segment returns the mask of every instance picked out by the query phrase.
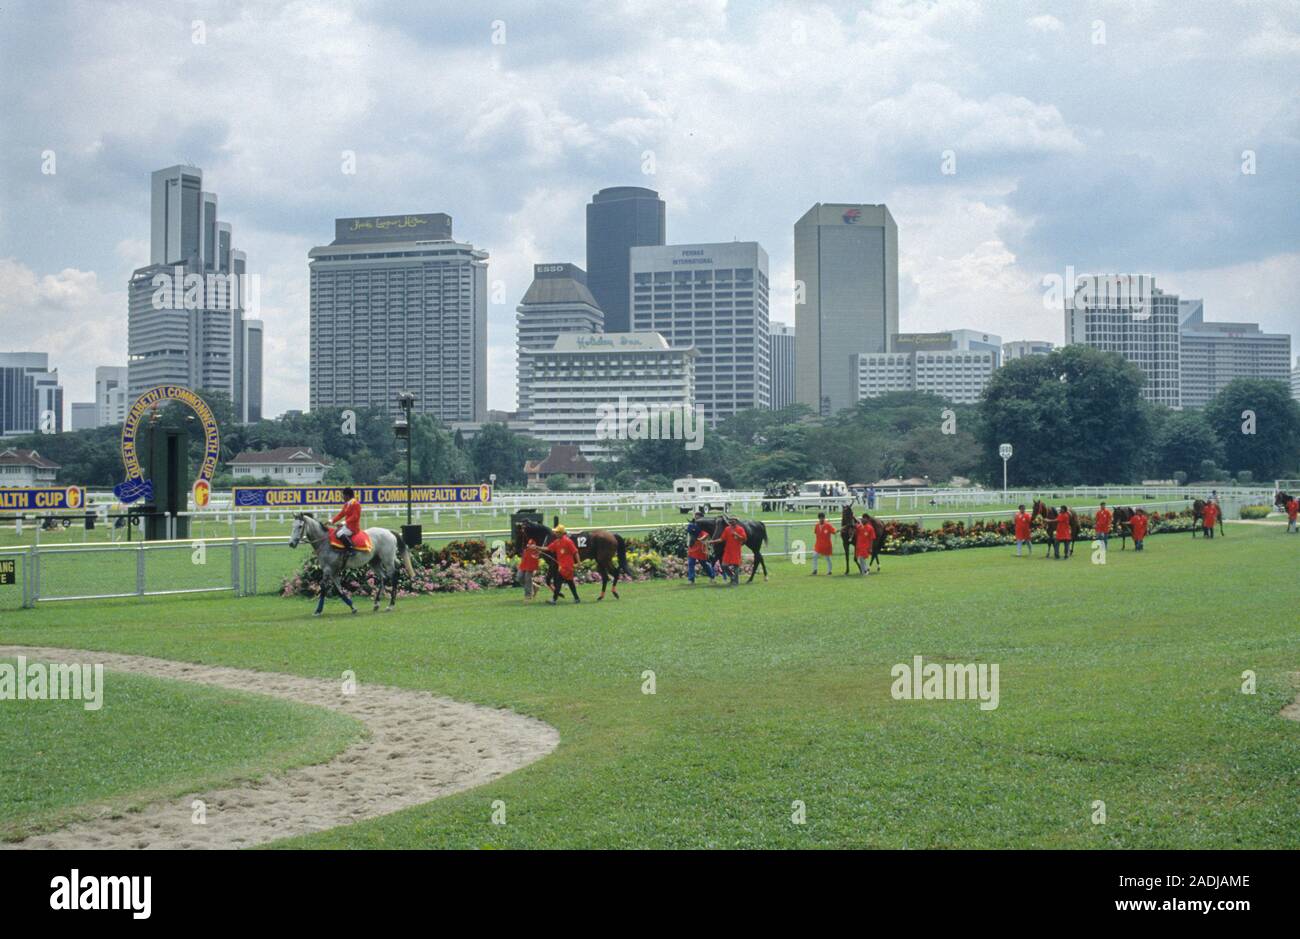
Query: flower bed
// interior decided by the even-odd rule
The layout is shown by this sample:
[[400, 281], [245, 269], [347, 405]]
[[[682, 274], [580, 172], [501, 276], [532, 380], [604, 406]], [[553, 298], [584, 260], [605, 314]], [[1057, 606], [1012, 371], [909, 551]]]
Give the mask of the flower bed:
[[[498, 554], [494, 561], [490, 547], [478, 539], [452, 542], [440, 550], [421, 544], [411, 554], [416, 576], [412, 581], [403, 571], [399, 575], [399, 596], [449, 592], [466, 592], [514, 586], [518, 559]], [[923, 529], [916, 523], [885, 521], [885, 544], [881, 553], [900, 556], [925, 552], [1014, 545], [1014, 523], [1010, 521], [979, 521], [970, 526], [949, 520], [939, 529]], [[627, 559], [632, 581], [684, 578], [686, 570], [684, 526], [665, 526], [648, 532], [644, 540], [628, 539]], [[297, 574], [282, 580], [281, 596], [318, 597], [321, 587], [322, 571], [312, 555]], [[1195, 524], [1190, 510], [1174, 513], [1149, 513], [1149, 535], [1191, 531]], [[376, 579], [368, 567], [346, 573], [342, 583], [347, 592], [374, 595]], [[594, 560], [580, 563], [575, 576], [576, 583], [600, 583]], [[1092, 515], [1080, 514], [1079, 541], [1091, 541], [1095, 536]], [[1034, 519], [1031, 540], [1042, 544], [1049, 540], [1042, 519]], [[669, 546], [667, 550], [656, 550], [653, 546]], [[680, 545], [681, 555], [672, 549]]]

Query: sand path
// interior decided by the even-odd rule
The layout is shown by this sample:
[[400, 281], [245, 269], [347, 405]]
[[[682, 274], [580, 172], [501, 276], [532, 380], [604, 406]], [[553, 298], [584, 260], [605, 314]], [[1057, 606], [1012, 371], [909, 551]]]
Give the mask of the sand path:
[[[211, 685], [333, 709], [363, 721], [371, 735], [353, 744], [327, 763], [295, 769], [228, 788], [189, 794], [114, 817], [105, 809], [102, 815], [15, 843], [0, 843], [0, 848], [239, 848], [343, 825], [397, 811], [476, 786], [531, 763], [555, 749], [560, 735], [551, 725], [510, 711], [464, 703], [426, 693], [360, 682], [353, 695], [342, 694], [342, 681], [176, 662], [143, 656], [49, 648], [0, 645], [0, 658], [24, 655], [33, 661], [103, 664], [106, 670]], [[206, 825], [193, 823], [191, 804], [197, 798], [206, 804]], [[105, 705], [111, 704], [111, 675], [106, 677]]]

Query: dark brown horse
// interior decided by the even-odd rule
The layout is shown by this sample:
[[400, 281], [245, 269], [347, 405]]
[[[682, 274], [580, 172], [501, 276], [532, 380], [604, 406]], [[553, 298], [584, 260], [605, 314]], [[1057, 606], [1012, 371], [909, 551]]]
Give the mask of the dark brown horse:
[[[595, 561], [597, 570], [601, 576], [602, 588], [598, 600], [603, 599], [607, 589], [619, 600], [617, 584], [621, 576], [631, 576], [626, 557], [626, 541], [621, 535], [605, 530], [598, 529], [573, 533], [571, 537], [578, 549], [580, 561], [591, 559]], [[555, 537], [553, 528], [526, 520], [516, 523], [513, 542], [515, 551], [521, 554], [529, 539], [534, 540], [539, 547], [545, 548]], [[558, 526], [558, 517], [555, 522]]]
[[[745, 545], [753, 554], [753, 561], [747, 582], [752, 582], [758, 569], [761, 565], [764, 575], [764, 580], [768, 580], [768, 573], [762, 553], [762, 546], [767, 542], [767, 534], [764, 522], [735, 519], [744, 528], [746, 535]], [[707, 533], [710, 541], [716, 541], [720, 536], [723, 529], [723, 516], [700, 518], [699, 523], [701, 530]], [[714, 563], [721, 561], [723, 545], [714, 544], [711, 558]]]
[[850, 571], [850, 563], [856, 552], [856, 531], [859, 524], [870, 523], [875, 533], [868, 561], [868, 570], [873, 561], [879, 573], [880, 567], [880, 552], [885, 542], [886, 535], [883, 523], [866, 513], [859, 518], [854, 515], [852, 502], [843, 507], [841, 517], [840, 535], [844, 547], [846, 563], [846, 576]]
[[1136, 510], [1131, 507], [1115, 507], [1112, 511], [1112, 532], [1121, 536], [1121, 550], [1126, 550], [1126, 543], [1131, 534], [1131, 525], [1132, 519], [1136, 514]]
[[[1193, 517], [1192, 536], [1195, 537], [1202, 531], [1205, 506], [1209, 505], [1208, 501], [1197, 498], [1193, 501], [1192, 506]], [[1223, 515], [1222, 506], [1219, 504], [1218, 523], [1218, 527], [1220, 536], [1224, 535]]]
[[[1042, 517], [1044, 521], [1044, 528], [1048, 541], [1045, 557], [1050, 557], [1056, 550], [1056, 522], [1059, 515], [1058, 509], [1047, 505], [1037, 498], [1033, 503], [1031, 518]], [[1079, 530], [1078, 514], [1074, 512], [1069, 512], [1070, 518], [1071, 541], [1067, 543], [1066, 558], [1072, 556], [1075, 542], [1078, 540]]]

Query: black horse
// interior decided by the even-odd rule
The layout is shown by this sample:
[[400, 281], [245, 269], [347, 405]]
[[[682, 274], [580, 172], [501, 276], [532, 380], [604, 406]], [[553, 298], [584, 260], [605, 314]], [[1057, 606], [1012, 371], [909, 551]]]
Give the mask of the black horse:
[[[597, 529], [574, 533], [571, 536], [579, 552], [579, 560], [593, 559], [601, 576], [602, 588], [598, 600], [602, 600], [608, 587], [616, 599], [621, 599], [616, 587], [621, 576], [632, 576], [627, 564], [626, 541], [621, 535], [605, 530]], [[526, 520], [517, 523], [514, 532], [514, 550], [521, 555], [530, 538], [540, 547], [545, 548], [555, 537], [553, 529], [542, 524]], [[547, 583], [552, 583], [548, 573]]]
[[[765, 582], [768, 578], [768, 571], [762, 555], [762, 547], [767, 541], [766, 527], [763, 522], [736, 519], [745, 531], [746, 535], [745, 546], [753, 553], [753, 562], [747, 583], [752, 582], [761, 564]], [[718, 540], [723, 529], [723, 517], [717, 516], [699, 519], [700, 528], [707, 533], [710, 541]], [[721, 560], [723, 545], [715, 544], [712, 551], [712, 559], [715, 563]]]
[[[1042, 500], [1036, 499], [1033, 504], [1031, 518], [1041, 516], [1044, 520], [1044, 527], [1048, 540], [1047, 550], [1044, 556], [1049, 559], [1056, 550], [1056, 524], [1060, 511], [1055, 507], [1046, 505]], [[1071, 557], [1080, 531], [1077, 512], [1069, 512], [1069, 521], [1071, 538], [1066, 547], [1066, 558]]]
[[868, 562], [868, 570], [874, 561], [878, 573], [880, 569], [880, 552], [884, 544], [886, 536], [883, 523], [864, 512], [860, 520], [855, 516], [852, 503], [848, 503], [842, 509], [841, 518], [840, 535], [844, 549], [846, 564], [845, 574], [850, 573], [851, 558], [855, 556], [856, 538], [856, 529], [860, 523], [870, 523], [875, 533]]
[[1136, 514], [1136, 510], [1131, 507], [1114, 507], [1112, 514], [1112, 532], [1121, 536], [1121, 550], [1126, 550], [1126, 543], [1131, 534], [1131, 525], [1132, 519]]

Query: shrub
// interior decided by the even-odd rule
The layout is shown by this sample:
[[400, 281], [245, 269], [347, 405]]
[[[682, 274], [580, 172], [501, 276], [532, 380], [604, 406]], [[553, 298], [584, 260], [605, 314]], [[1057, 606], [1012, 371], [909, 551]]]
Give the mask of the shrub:
[[646, 534], [642, 542], [645, 547], [662, 555], [673, 555], [685, 558], [688, 546], [685, 525], [674, 525], [655, 528]]
[[1246, 505], [1241, 507], [1240, 512], [1240, 518], [1245, 519], [1262, 519], [1267, 517], [1270, 513], [1271, 507], [1264, 505]]

